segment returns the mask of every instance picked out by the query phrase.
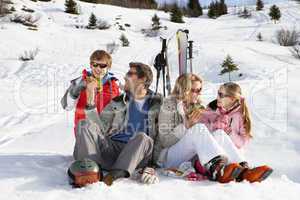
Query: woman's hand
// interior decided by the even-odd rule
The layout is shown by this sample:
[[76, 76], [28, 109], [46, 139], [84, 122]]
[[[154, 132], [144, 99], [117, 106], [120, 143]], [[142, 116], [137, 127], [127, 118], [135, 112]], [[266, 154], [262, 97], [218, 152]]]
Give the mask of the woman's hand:
[[198, 110], [194, 110], [189, 116], [187, 120], [187, 128], [189, 128], [193, 126], [194, 125], [199, 122], [202, 115], [203, 111], [202, 109], [196, 109]]
[[92, 78], [91, 77], [87, 83], [86, 91], [87, 95], [87, 103], [91, 105], [95, 104], [94, 103], [95, 90], [97, 89], [98, 84], [96, 79]]

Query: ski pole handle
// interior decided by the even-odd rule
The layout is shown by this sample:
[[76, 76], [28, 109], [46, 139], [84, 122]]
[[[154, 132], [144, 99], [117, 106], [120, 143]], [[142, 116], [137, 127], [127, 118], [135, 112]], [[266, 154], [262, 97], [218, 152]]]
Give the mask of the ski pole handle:
[[166, 48], [166, 39], [163, 39], [162, 42], [162, 52], [165, 52]]
[[189, 45], [188, 50], [189, 48], [189, 59], [192, 59], [193, 57], [193, 42], [195, 41], [188, 41]]

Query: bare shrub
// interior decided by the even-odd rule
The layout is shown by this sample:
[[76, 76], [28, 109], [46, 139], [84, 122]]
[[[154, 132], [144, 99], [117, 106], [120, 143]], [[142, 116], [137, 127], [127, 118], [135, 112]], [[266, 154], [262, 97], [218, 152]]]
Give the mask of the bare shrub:
[[300, 32], [296, 31], [295, 29], [291, 30], [286, 29], [282, 28], [282, 29], [277, 31], [276, 34], [276, 38], [278, 43], [282, 46], [294, 46], [299, 43]]
[[25, 50], [22, 55], [19, 56], [19, 60], [23, 61], [27, 61], [34, 60], [39, 51], [39, 49], [37, 48], [30, 50]]
[[290, 50], [293, 56], [296, 58], [300, 59], [300, 44], [293, 46]]
[[37, 22], [39, 21], [40, 17], [38, 16], [34, 16], [30, 14], [14, 14], [10, 19], [11, 22], [19, 23], [29, 27], [37, 27]]
[[118, 50], [119, 46], [120, 45], [115, 42], [110, 42], [112, 43], [107, 43], [106, 45], [106, 49], [109, 54], [112, 54]]
[[97, 28], [101, 30], [105, 30], [110, 28], [111, 26], [107, 21], [100, 19], [98, 19], [97, 24]]

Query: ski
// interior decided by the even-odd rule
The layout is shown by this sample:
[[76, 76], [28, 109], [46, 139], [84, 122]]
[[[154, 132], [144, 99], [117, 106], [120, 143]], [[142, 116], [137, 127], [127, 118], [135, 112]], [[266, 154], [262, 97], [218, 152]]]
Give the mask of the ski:
[[183, 74], [188, 73], [188, 60], [189, 62], [189, 73], [193, 73], [192, 58], [193, 60], [193, 41], [189, 41], [188, 38], [189, 31], [187, 30], [185, 30], [179, 29], [176, 34], [177, 38], [178, 50], [178, 59], [179, 71], [179, 75]]
[[188, 44], [188, 30], [185, 30], [179, 29], [176, 34], [177, 41], [178, 47], [178, 59], [179, 71], [179, 75], [181, 75], [187, 73], [187, 68]]
[[170, 75], [170, 71], [168, 59], [168, 45], [171, 39], [169, 39], [166, 43], [165, 53], [165, 57], [166, 73], [166, 88], [168, 92], [168, 95], [172, 94], [171, 93], [171, 84]]

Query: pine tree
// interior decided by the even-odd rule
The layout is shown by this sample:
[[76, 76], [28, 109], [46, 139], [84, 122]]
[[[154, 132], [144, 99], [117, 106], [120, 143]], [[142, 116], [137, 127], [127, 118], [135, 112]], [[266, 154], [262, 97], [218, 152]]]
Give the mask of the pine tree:
[[269, 15], [271, 18], [272, 21], [273, 19], [275, 24], [277, 20], [278, 21], [281, 17], [281, 13], [279, 7], [278, 7], [275, 5], [273, 5], [270, 9]]
[[148, 0], [149, 8], [156, 9], [158, 5], [157, 4], [155, 0]]
[[159, 8], [164, 11], [166, 13], [170, 11], [169, 5], [165, 2], [162, 7]]
[[259, 11], [263, 9], [264, 8], [264, 4], [262, 0], [257, 0], [256, 5], [256, 10]]
[[263, 38], [261, 33], [259, 32], [257, 36], [258, 41], [263, 41]]
[[120, 39], [121, 42], [123, 47], [128, 47], [130, 43], [126, 36], [124, 35], [126, 34], [122, 34], [119, 39]]
[[202, 15], [203, 15], [203, 11], [201, 6], [198, 0], [189, 0], [187, 7], [188, 7], [188, 13], [190, 17], [198, 17]]
[[178, 4], [174, 4], [170, 14], [170, 18], [171, 22], [180, 23], [184, 23], [183, 18], [182, 20], [183, 14], [181, 10], [177, 5]]
[[221, 0], [219, 4], [220, 4], [219, 7], [220, 5], [220, 10], [219, 15], [229, 14], [228, 13], [227, 6], [225, 2], [225, 0]]
[[77, 6], [77, 3], [73, 0], [66, 0], [65, 3], [65, 8], [66, 6], [65, 11], [66, 13], [75, 14], [79, 14]]
[[216, 2], [211, 2], [209, 6], [208, 15], [209, 18], [216, 18], [217, 17], [216, 8], [216, 4], [217, 6]]
[[91, 13], [90, 18], [89, 16], [89, 21], [88, 28], [93, 29], [95, 29], [97, 25], [97, 19], [94, 13]]
[[160, 27], [161, 22], [160, 24], [160, 18], [155, 14], [152, 18], [152, 30], [158, 30], [162, 27]]
[[247, 7], [243, 7], [245, 8], [239, 13], [239, 17], [246, 18], [250, 18], [252, 14], [251, 13], [248, 9]]
[[9, 14], [10, 13], [10, 9], [8, 7], [9, 4], [11, 4], [13, 3], [9, 0], [0, 0], [0, 16], [3, 15]]
[[229, 75], [229, 81], [231, 81], [231, 77], [230, 74], [231, 72], [239, 70], [238, 66], [235, 64], [233, 60], [230, 56], [231, 55], [227, 55], [226, 59], [223, 61], [222, 66], [221, 64], [222, 69], [219, 75], [224, 75], [222, 74], [228, 73]]
[[218, 1], [213, 2], [215, 1], [213, 1], [210, 3], [208, 13], [208, 17], [212, 18], [216, 18], [220, 16], [228, 13], [227, 6], [225, 2], [225, 0], [220, 0], [220, 2]]

